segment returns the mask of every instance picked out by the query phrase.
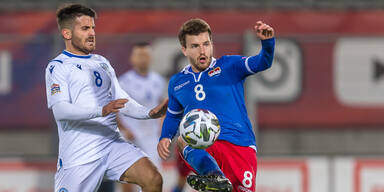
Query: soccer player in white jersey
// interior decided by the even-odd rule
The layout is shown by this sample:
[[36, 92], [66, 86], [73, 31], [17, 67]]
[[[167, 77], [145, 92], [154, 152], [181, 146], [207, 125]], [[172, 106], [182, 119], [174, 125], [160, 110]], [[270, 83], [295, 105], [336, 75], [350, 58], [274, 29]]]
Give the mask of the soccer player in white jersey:
[[[130, 62], [133, 68], [120, 76], [119, 79], [120, 86], [134, 99], [146, 107], [151, 108], [156, 106], [163, 100], [165, 93], [165, 80], [157, 72], [150, 71], [150, 67], [152, 55], [152, 49], [149, 43], [145, 42], [138, 42], [133, 45], [130, 58]], [[127, 139], [133, 142], [145, 152], [156, 166], [160, 168], [161, 166], [161, 160], [157, 153], [157, 145], [160, 134], [160, 121], [157, 119], [143, 121], [134, 119], [120, 114], [118, 120], [120, 130]], [[125, 185], [123, 188], [123, 192], [128, 192], [133, 190], [132, 186]]]
[[65, 43], [65, 50], [49, 63], [46, 69], [46, 90], [48, 106], [53, 112], [58, 127], [59, 141], [59, 149], [57, 171], [55, 175], [55, 192], [95, 192], [103, 179], [138, 184], [144, 192], [157, 191], [162, 191], [162, 178], [157, 169], [141, 150], [133, 145], [124, 141], [121, 137], [117, 127], [116, 112], [135, 118], [142, 119], [157, 118], [163, 115], [167, 102], [166, 100], [151, 110], [139, 104], [121, 89], [113, 69], [108, 60], [98, 54], [91, 54], [95, 49], [96, 42], [94, 21], [96, 14], [91, 8], [78, 4], [69, 4], [57, 10], [56, 14], [58, 26]]

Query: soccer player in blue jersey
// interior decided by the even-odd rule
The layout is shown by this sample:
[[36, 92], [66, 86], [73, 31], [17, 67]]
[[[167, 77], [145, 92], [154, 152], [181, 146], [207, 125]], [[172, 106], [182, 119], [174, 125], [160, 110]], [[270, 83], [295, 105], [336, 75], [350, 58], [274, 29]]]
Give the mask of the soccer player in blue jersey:
[[218, 117], [221, 127], [221, 133], [217, 141], [210, 147], [206, 149], [195, 149], [189, 146], [179, 137], [177, 143], [185, 161], [190, 165], [197, 174], [188, 177], [187, 181], [192, 188], [203, 191], [243, 191], [252, 192], [256, 191], [255, 180], [257, 168], [256, 145], [254, 133], [245, 107], [243, 83], [248, 76], [267, 69], [272, 65], [275, 41], [273, 28], [261, 21], [256, 22], [254, 29], [256, 34], [261, 40], [262, 48], [259, 54], [248, 57], [233, 55], [226, 55], [216, 60], [213, 56], [213, 50], [212, 33], [209, 25], [201, 19], [191, 19], [183, 24], [178, 35], [182, 51], [189, 61], [189, 65], [170, 79], [168, 90], [169, 101], [167, 112], [158, 146], [158, 152], [161, 158], [166, 159], [170, 154], [169, 147], [172, 139], [177, 132], [180, 121], [184, 114], [195, 108], [208, 109]]

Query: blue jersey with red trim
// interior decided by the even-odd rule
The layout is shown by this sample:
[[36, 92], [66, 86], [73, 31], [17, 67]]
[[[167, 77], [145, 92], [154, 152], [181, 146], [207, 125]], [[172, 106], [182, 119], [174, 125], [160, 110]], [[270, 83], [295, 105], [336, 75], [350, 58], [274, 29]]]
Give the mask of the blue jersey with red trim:
[[249, 57], [237, 56], [224, 56], [218, 59], [213, 58], [209, 67], [204, 71], [197, 73], [193, 72], [190, 66], [185, 67], [182, 71], [174, 75], [169, 82], [168, 91], [169, 101], [167, 114], [163, 124], [161, 138], [173, 138], [177, 132], [179, 123], [183, 115], [195, 108], [206, 109], [214, 113], [218, 118], [220, 123], [221, 129], [219, 140], [225, 140], [236, 145], [245, 146], [256, 145], [252, 126], [248, 117], [245, 105], [244, 92], [244, 82], [247, 76], [251, 75], [269, 68], [272, 64], [275, 40], [274, 39], [262, 40], [262, 49], [258, 55]]

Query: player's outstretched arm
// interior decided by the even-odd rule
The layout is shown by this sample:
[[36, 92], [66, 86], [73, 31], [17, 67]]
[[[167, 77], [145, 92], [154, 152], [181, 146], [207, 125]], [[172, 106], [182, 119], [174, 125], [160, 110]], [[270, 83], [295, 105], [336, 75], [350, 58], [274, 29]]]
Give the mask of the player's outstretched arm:
[[271, 67], [274, 55], [275, 39], [275, 34], [274, 29], [270, 26], [266, 24], [261, 21], [258, 21], [254, 27], [255, 32], [257, 36], [261, 39], [262, 48], [259, 54], [247, 58], [245, 61], [247, 72], [253, 74], [267, 69]]
[[112, 101], [103, 107], [85, 107], [72, 104], [66, 101], [62, 101], [57, 103], [52, 106], [53, 113], [55, 117], [55, 119], [59, 121], [64, 120], [86, 120], [107, 115], [114, 112], [118, 112], [120, 108], [124, 107], [124, 102], [125, 104], [128, 100], [126, 99], [120, 99]]

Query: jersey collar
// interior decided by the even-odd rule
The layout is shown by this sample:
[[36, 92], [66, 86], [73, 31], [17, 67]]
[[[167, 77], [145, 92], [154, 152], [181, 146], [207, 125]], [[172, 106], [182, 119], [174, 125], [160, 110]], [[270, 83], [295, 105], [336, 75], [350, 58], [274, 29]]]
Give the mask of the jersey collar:
[[85, 55], [78, 55], [71, 53], [66, 50], [65, 51], [64, 49], [62, 53], [70, 57], [83, 58], [87, 58], [85, 59], [91, 58], [91, 54]]
[[[216, 63], [216, 59], [213, 57], [212, 56], [212, 60], [209, 67], [208, 66], [205, 70], [198, 73], [195, 73], [193, 72], [190, 64], [185, 67], [184, 68], [182, 71], [184, 74], [189, 74], [193, 75], [194, 79], [195, 82], [199, 82], [201, 77], [204, 72], [214, 67]], [[198, 74], [197, 78], [196, 75], [196, 74]]]

